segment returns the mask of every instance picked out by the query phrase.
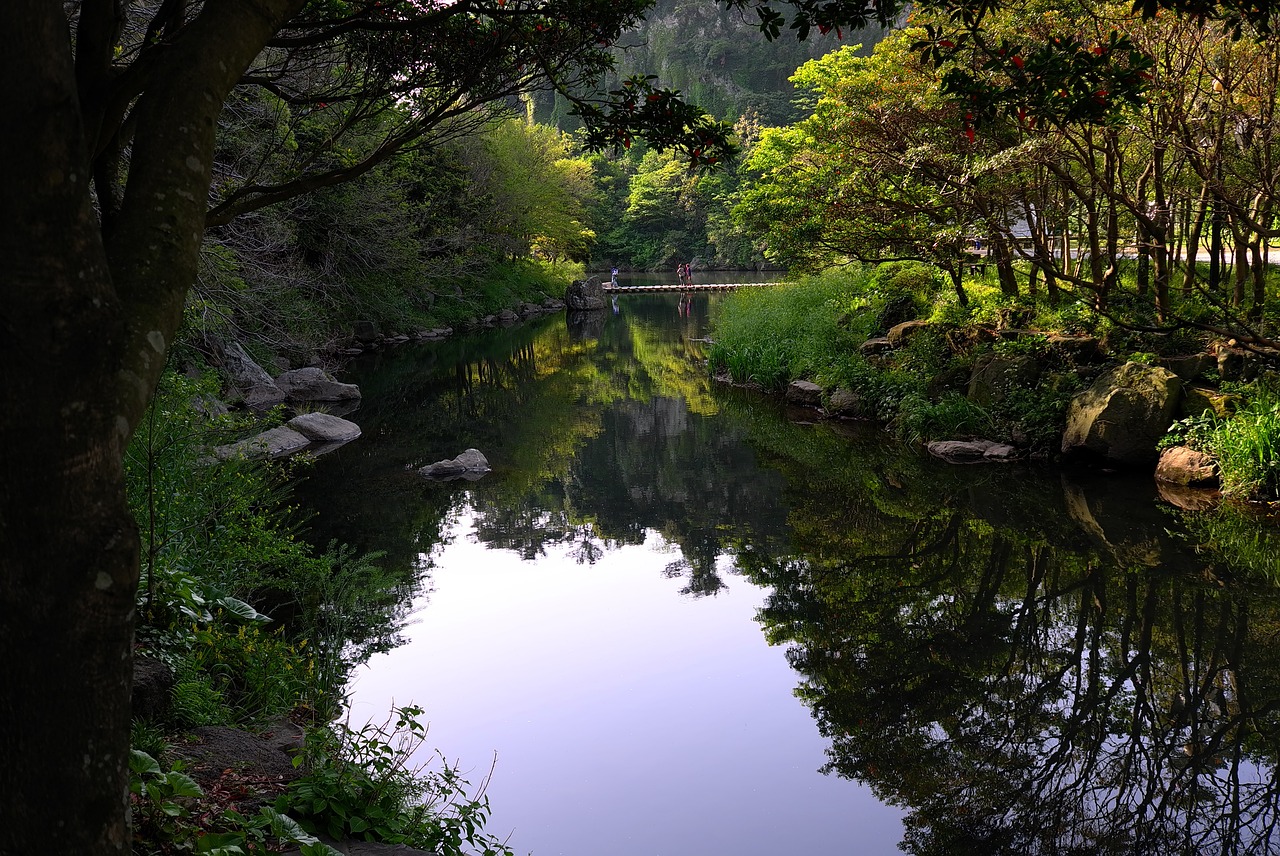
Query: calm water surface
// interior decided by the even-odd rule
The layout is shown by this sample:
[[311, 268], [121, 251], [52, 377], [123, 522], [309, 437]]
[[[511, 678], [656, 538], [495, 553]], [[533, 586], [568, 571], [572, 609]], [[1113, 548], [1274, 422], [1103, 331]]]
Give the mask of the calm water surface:
[[[319, 537], [387, 551], [384, 563], [403, 572], [411, 608], [396, 614], [399, 645], [368, 658], [351, 683], [353, 719], [383, 719], [393, 703], [425, 707], [433, 745], [482, 780], [494, 758], [491, 828], [521, 853], [634, 856], [929, 853], [1267, 853], [1280, 851], [1276, 830], [1280, 603], [1272, 583], [1278, 552], [1274, 530], [1221, 513], [1184, 518], [1144, 479], [1019, 468], [946, 468], [857, 427], [819, 423], [758, 397], [712, 386], [702, 365], [709, 297], [698, 297], [686, 316], [674, 296], [621, 297], [618, 311], [582, 318], [551, 317], [526, 327], [364, 358], [345, 377], [362, 385], [361, 440], [321, 459], [304, 488]], [[496, 471], [478, 482], [426, 483], [415, 468], [479, 447]]]

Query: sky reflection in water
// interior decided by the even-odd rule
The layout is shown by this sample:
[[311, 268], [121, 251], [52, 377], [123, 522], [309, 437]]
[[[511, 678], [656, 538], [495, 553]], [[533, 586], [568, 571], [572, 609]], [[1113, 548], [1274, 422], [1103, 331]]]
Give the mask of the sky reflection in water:
[[490, 830], [501, 835], [514, 828], [511, 843], [518, 853], [572, 856], [677, 856], [848, 852], [855, 839], [860, 853], [894, 853], [901, 834], [899, 811], [880, 805], [861, 784], [818, 773], [826, 745], [806, 708], [791, 695], [797, 681], [780, 648], [769, 648], [752, 617], [764, 599], [761, 590], [734, 576], [715, 598], [680, 596], [679, 582], [662, 576], [674, 553], [654, 532], [643, 543], [608, 551], [594, 564], [578, 564], [568, 548], [528, 564], [511, 551], [490, 551], [471, 536], [471, 520], [464, 515], [436, 559], [430, 602], [407, 631], [408, 644], [373, 660], [353, 684], [353, 719], [377, 719], [393, 704], [418, 703], [426, 708], [432, 744], [473, 768], [475, 782], [496, 750], [499, 760], [489, 794], [494, 811]]

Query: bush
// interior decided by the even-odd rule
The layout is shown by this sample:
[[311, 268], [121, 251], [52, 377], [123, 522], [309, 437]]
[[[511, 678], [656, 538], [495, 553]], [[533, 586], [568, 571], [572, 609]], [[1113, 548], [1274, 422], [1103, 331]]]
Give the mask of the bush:
[[413, 765], [415, 755], [425, 742], [426, 728], [420, 721], [423, 709], [409, 706], [393, 710], [393, 718], [381, 725], [367, 724], [358, 730], [340, 722], [328, 730], [314, 731], [308, 741], [307, 773], [291, 785], [289, 791], [278, 800], [277, 809], [298, 818], [314, 833], [324, 833], [335, 839], [352, 838], [411, 846], [450, 856], [476, 848], [486, 856], [510, 856], [511, 850], [481, 830], [490, 812], [483, 782], [474, 794], [456, 768], [444, 763], [439, 772]]

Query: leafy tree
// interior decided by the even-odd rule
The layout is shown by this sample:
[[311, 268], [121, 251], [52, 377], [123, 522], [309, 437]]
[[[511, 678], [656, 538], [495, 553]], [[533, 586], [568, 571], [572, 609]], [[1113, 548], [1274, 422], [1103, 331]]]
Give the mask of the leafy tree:
[[475, 192], [489, 199], [488, 227], [498, 238], [498, 246], [511, 257], [526, 256], [532, 247], [545, 257], [583, 259], [588, 255], [593, 236], [584, 224], [586, 201], [591, 193], [589, 164], [573, 156], [570, 138], [551, 127], [510, 118], [493, 125], [481, 138], [484, 144], [463, 157], [471, 164]]

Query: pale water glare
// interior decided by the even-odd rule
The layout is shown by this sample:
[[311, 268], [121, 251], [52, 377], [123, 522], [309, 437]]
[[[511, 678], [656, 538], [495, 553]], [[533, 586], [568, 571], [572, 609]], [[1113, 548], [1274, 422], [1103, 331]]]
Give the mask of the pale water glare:
[[819, 734], [809, 711], [792, 694], [799, 678], [787, 663], [784, 649], [768, 646], [754, 616], [767, 593], [728, 572], [728, 586], [712, 597], [681, 596], [681, 580], [664, 577], [663, 569], [681, 554], [650, 530], [644, 544], [607, 549], [594, 564], [579, 563], [571, 545], [528, 563], [511, 551], [489, 549], [474, 538], [470, 513], [463, 513], [434, 557], [429, 605], [419, 609], [403, 646], [373, 658], [352, 683], [352, 721], [382, 720], [392, 705], [421, 704], [430, 723], [429, 744], [462, 761], [472, 783], [482, 780], [496, 751], [497, 764], [489, 790], [493, 813], [488, 831], [506, 836], [516, 852], [547, 856], [744, 856], [798, 853], [894, 853], [902, 834], [899, 810], [882, 805], [859, 783], [819, 773], [827, 741]]

